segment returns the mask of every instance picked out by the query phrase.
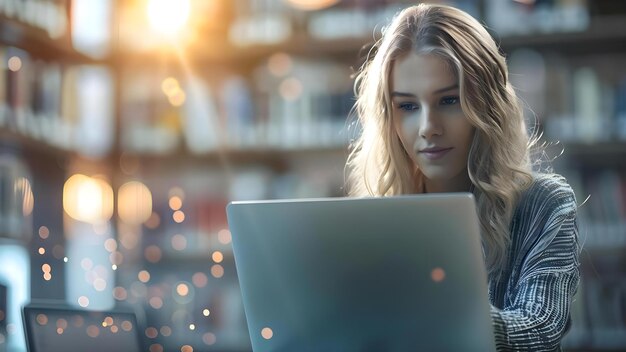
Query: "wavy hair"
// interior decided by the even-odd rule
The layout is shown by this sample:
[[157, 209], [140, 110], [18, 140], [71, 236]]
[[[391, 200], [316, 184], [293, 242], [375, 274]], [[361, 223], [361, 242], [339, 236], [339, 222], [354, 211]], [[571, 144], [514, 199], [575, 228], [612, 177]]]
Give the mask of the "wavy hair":
[[459, 83], [461, 108], [475, 131], [467, 162], [467, 170], [478, 209], [486, 267], [490, 275], [499, 275], [506, 264], [510, 242], [509, 225], [520, 194], [532, 183], [532, 165], [530, 159], [530, 149], [537, 141], [527, 135], [521, 104], [509, 80], [505, 59], [492, 38], [481, 24], [465, 12], [448, 6], [421, 4], [402, 10], [383, 32], [383, 36], [375, 46], [376, 53], [365, 62], [357, 74], [354, 87], [357, 98], [354, 108], [361, 126], [361, 134], [353, 144], [346, 166], [348, 194], [352, 196], [386, 196], [423, 192], [424, 176], [403, 146], [393, 124], [390, 91], [390, 78], [394, 62], [408, 53], [433, 54], [443, 58], [454, 71]]

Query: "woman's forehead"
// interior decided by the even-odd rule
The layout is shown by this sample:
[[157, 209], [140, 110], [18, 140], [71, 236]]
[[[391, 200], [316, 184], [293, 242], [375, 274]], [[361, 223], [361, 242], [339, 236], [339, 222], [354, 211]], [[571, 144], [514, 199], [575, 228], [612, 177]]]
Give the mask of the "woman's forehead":
[[404, 91], [411, 93], [416, 91], [423, 92], [435, 91], [458, 83], [457, 76], [448, 61], [444, 58], [438, 55], [432, 54], [420, 54], [410, 53], [399, 58], [393, 63], [391, 79], [391, 85], [392, 91]]

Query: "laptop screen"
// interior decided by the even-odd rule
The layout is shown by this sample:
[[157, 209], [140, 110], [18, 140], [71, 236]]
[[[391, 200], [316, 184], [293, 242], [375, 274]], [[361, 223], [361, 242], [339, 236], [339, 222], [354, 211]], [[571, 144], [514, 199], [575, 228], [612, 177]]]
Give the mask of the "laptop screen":
[[54, 351], [90, 351], [94, 352], [117, 351], [141, 351], [140, 331], [134, 314], [130, 312], [96, 311], [88, 311], [62, 307], [39, 307], [25, 306], [24, 311], [24, 321], [28, 345], [30, 352]]

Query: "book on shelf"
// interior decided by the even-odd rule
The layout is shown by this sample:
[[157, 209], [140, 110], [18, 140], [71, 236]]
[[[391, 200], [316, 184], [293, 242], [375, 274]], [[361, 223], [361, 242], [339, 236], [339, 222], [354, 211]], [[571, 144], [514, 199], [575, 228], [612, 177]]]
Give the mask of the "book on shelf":
[[549, 55], [546, 59], [546, 66], [547, 77], [545, 84], [546, 97], [544, 104], [532, 105], [536, 112], [545, 111], [545, 115], [538, 113], [542, 119], [547, 137], [569, 142], [578, 142], [591, 145], [596, 143], [626, 140], [626, 103], [625, 79], [617, 80], [613, 77], [608, 77], [603, 68], [603, 61], [599, 60], [588, 65], [578, 67], [571, 64], [559, 56]]
[[527, 35], [534, 33], [576, 32], [585, 30], [589, 26], [590, 18], [588, 0], [533, 2], [520, 2], [493, 0], [488, 0], [484, 4], [486, 11], [485, 19], [488, 26], [497, 32], [500, 36]]
[[577, 210], [579, 222], [579, 235], [581, 244], [587, 249], [616, 248], [626, 248], [626, 189], [626, 177], [619, 170], [606, 169], [592, 172], [590, 171], [584, 172], [580, 170], [566, 169], [560, 171], [566, 178], [574, 191], [579, 206]]

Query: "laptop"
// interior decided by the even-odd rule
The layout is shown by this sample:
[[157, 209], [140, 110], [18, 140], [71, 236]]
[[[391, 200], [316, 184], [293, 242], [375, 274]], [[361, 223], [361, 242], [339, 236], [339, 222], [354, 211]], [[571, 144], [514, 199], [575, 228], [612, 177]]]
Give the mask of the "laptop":
[[489, 310], [486, 275], [474, 198], [470, 193], [449, 193], [371, 198], [342, 198], [230, 202], [227, 207], [227, 217], [232, 236], [234, 255], [253, 351], [340, 351], [344, 352], [391, 351], [496, 351]]
[[129, 311], [116, 310], [106, 311], [91, 311], [79, 309], [63, 305], [42, 303], [25, 305], [22, 310], [27, 342], [28, 352], [48, 352], [52, 351], [75, 352], [82, 352], [86, 351], [95, 352], [122, 351], [134, 352], [144, 351], [141, 336], [141, 332], [135, 314]]

